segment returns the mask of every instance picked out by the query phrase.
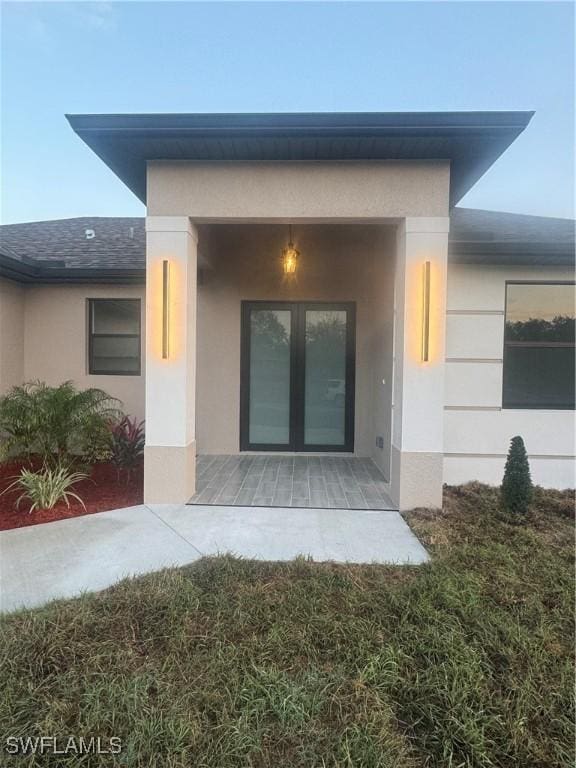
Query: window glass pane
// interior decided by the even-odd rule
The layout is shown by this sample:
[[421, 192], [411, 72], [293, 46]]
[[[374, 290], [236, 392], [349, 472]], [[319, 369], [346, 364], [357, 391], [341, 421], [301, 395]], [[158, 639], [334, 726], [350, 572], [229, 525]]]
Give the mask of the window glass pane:
[[328, 445], [341, 446], [345, 444], [346, 359], [346, 312], [335, 310], [306, 310], [305, 387], [305, 412], [304, 439], [306, 445]]
[[290, 435], [290, 356], [291, 314], [290, 310], [258, 310], [252, 309], [250, 317], [250, 405], [249, 442], [255, 444], [288, 444]]
[[575, 289], [573, 285], [517, 284], [508, 284], [507, 289], [506, 316], [506, 341], [557, 342], [574, 343], [575, 314], [574, 293]]
[[113, 300], [92, 300], [92, 332], [98, 334], [139, 334], [140, 301], [136, 300], [123, 299]]
[[92, 373], [137, 373], [139, 369], [139, 363], [140, 341], [139, 337], [120, 337], [110, 336], [106, 337], [92, 337]]
[[574, 375], [575, 356], [574, 347], [546, 347], [516, 346], [507, 346], [505, 354], [503, 401], [504, 407], [574, 407], [575, 394]]

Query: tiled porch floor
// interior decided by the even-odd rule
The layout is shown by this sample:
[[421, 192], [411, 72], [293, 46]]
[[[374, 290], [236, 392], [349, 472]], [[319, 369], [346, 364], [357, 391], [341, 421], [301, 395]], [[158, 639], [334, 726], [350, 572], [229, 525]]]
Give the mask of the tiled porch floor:
[[197, 460], [197, 492], [188, 503], [207, 505], [262, 506], [389, 510], [395, 508], [385, 491], [386, 485], [383, 475], [371, 459], [365, 458], [322, 456], [303, 456], [218, 455], [214, 456], [199, 456]]

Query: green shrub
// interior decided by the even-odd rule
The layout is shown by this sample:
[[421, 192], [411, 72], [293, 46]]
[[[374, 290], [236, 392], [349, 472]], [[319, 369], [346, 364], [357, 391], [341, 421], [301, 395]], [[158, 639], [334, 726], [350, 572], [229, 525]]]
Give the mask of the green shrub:
[[52, 509], [62, 498], [69, 507], [69, 498], [75, 498], [85, 508], [83, 500], [75, 493], [69, 490], [71, 486], [88, 477], [85, 473], [73, 472], [67, 466], [45, 467], [39, 472], [33, 472], [27, 469], [23, 468], [18, 478], [5, 489], [4, 493], [13, 488], [19, 486], [23, 489], [23, 493], [17, 498], [16, 505], [18, 509], [22, 500], [28, 498], [31, 502], [29, 512], [39, 509]]
[[31, 382], [12, 388], [0, 401], [0, 433], [2, 457], [27, 457], [38, 454], [46, 465], [57, 467], [63, 463], [70, 463], [75, 456], [83, 456], [89, 460], [102, 457], [102, 453], [109, 449], [110, 435], [108, 424], [111, 419], [117, 417], [119, 401], [100, 389], [78, 390], [71, 381], [67, 381], [57, 387], [50, 387], [42, 382]]
[[504, 475], [501, 487], [501, 502], [504, 510], [516, 517], [523, 516], [527, 514], [533, 495], [533, 489], [528, 458], [522, 437], [516, 436], [512, 438], [505, 467]]

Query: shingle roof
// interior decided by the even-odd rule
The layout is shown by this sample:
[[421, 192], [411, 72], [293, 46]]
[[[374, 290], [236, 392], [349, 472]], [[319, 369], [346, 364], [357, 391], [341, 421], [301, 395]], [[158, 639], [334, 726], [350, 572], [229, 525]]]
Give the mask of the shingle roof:
[[574, 265], [575, 235], [575, 220], [463, 208], [454, 208], [451, 213], [450, 234], [450, 256], [453, 261], [476, 263], [536, 264], [543, 265]]
[[102, 280], [105, 276], [107, 280], [127, 282], [144, 280], [145, 271], [145, 219], [141, 217], [80, 217], [74, 218], [4, 225], [0, 226], [0, 275], [28, 282], [43, 281]]
[[[0, 275], [31, 281], [60, 280], [143, 280], [145, 273], [145, 219], [140, 217], [81, 217], [67, 219], [4, 225], [0, 227]], [[504, 263], [511, 264], [572, 265], [574, 261], [575, 220], [515, 214], [454, 207], [451, 214], [450, 257], [453, 261], [473, 263]], [[94, 231], [94, 238], [87, 235]]]
[[[144, 217], [81, 217], [76, 218], [4, 225], [0, 227], [0, 249], [3, 253], [8, 248], [13, 252], [36, 262], [61, 263], [69, 268], [79, 267], [84, 268], [145, 268], [145, 234]], [[89, 236], [93, 231], [94, 237]]]
[[452, 211], [450, 224], [451, 232], [451, 240], [457, 241], [488, 240], [496, 242], [524, 241], [535, 242], [574, 243], [575, 223], [573, 219], [549, 217], [456, 207]]

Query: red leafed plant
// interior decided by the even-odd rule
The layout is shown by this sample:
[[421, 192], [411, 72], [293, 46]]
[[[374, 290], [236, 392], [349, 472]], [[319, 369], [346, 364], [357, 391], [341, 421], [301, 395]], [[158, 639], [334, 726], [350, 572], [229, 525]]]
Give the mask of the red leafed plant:
[[116, 467], [119, 479], [121, 471], [125, 471], [127, 476], [127, 482], [129, 482], [133, 468], [135, 468], [143, 454], [145, 438], [144, 433], [144, 422], [128, 416], [124, 416], [120, 421], [114, 424], [111, 428], [111, 461]]

